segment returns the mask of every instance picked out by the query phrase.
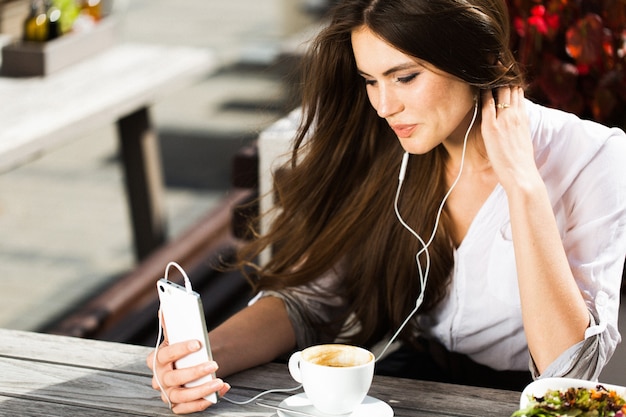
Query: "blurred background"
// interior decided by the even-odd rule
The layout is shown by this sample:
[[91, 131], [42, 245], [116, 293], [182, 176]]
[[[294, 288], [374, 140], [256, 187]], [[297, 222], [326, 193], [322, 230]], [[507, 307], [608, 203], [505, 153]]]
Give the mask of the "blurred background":
[[[325, 2], [297, 0], [230, 1], [214, 0], [114, 0], [110, 16], [120, 20], [119, 41], [208, 48], [218, 56], [220, 70], [195, 85], [178, 92], [155, 104], [151, 109], [152, 120], [159, 134], [165, 180], [168, 236], [172, 240], [212, 209], [231, 189], [231, 160], [238, 149], [254, 140], [260, 131], [285, 114], [294, 97], [289, 97], [286, 85], [289, 69], [278, 65], [278, 54], [285, 44], [318, 20]], [[119, 157], [116, 127], [112, 125], [70, 141], [61, 148], [0, 176], [0, 275], [3, 285], [0, 294], [0, 327], [35, 330], [44, 328], [81, 302], [131, 270], [135, 266], [128, 212]], [[0, 3], [4, 10], [4, 33], [19, 30], [5, 20], [12, 13], [28, 13], [30, 1], [11, 0]]]

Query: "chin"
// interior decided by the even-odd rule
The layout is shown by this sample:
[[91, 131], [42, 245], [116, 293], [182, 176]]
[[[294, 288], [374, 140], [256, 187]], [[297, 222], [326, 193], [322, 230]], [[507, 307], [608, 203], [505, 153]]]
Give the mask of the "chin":
[[399, 138], [400, 144], [405, 151], [411, 154], [415, 154], [419, 155], [429, 153], [434, 147], [431, 143], [427, 143], [422, 140], [414, 138]]

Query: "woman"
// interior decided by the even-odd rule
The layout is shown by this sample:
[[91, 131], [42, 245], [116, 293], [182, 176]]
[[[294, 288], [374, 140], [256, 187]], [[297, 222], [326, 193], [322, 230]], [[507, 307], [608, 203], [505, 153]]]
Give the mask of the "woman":
[[[316, 39], [305, 62], [302, 123], [290, 165], [277, 176], [275, 186], [280, 210], [269, 232], [242, 250], [242, 260], [252, 259], [271, 245], [273, 256], [267, 264], [255, 268], [254, 285], [262, 293], [258, 300], [210, 333], [215, 362], [188, 370], [173, 370], [172, 362], [192, 351], [197, 342], [160, 347], [155, 370], [178, 413], [201, 410], [211, 405], [200, 397], [230, 388], [220, 380], [192, 390], [180, 386], [219, 367], [220, 377], [269, 361], [299, 347], [338, 339], [370, 347], [400, 330], [401, 348], [378, 363], [379, 372], [416, 377], [482, 385], [520, 388], [533, 377], [560, 376], [596, 378], [620, 341], [617, 325], [620, 283], [626, 248], [626, 138], [623, 132], [536, 105], [524, 98], [522, 73], [508, 48], [508, 17], [502, 0], [344, 0], [334, 8], [330, 24]], [[410, 154], [401, 190], [397, 187], [400, 162], [404, 153]], [[408, 232], [393, 212], [397, 193], [398, 215], [415, 233]]]

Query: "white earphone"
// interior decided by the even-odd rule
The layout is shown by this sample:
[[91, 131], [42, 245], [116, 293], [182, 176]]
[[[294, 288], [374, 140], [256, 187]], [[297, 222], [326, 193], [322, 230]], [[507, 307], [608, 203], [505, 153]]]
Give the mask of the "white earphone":
[[[472, 119], [466, 132], [464, 138], [462, 154], [459, 172], [456, 178], [443, 198], [438, 210], [433, 230], [428, 242], [424, 242], [421, 236], [408, 225], [399, 213], [398, 202], [403, 182], [405, 178], [410, 153], [406, 152], [403, 155], [399, 175], [399, 180], [394, 203], [394, 208], [396, 216], [401, 224], [418, 239], [422, 247], [415, 255], [416, 263], [421, 285], [420, 293], [416, 300], [415, 306], [404, 321], [385, 346], [377, 358], [381, 358], [397, 337], [409, 321], [415, 314], [423, 302], [430, 266], [430, 257], [428, 249], [434, 238], [445, 203], [458, 182], [462, 172], [464, 164], [468, 137], [477, 117], [479, 100], [478, 95], [474, 95], [474, 110]], [[425, 252], [426, 260], [425, 270], [423, 269], [419, 258]]]

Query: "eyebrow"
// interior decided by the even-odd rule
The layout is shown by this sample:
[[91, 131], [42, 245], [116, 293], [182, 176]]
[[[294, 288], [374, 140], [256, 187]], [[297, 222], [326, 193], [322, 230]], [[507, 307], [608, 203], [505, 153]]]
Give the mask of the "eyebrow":
[[[391, 68], [387, 70], [383, 73], [383, 76], [388, 76], [396, 72], [401, 71], [408, 69], [412, 69], [416, 68], [417, 64], [413, 62], [408, 62], [396, 66]], [[363, 76], [370, 76], [371, 78], [371, 75], [357, 68], [358, 73]]]

